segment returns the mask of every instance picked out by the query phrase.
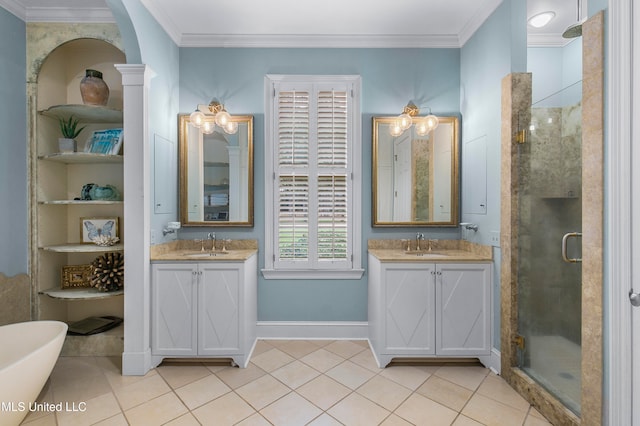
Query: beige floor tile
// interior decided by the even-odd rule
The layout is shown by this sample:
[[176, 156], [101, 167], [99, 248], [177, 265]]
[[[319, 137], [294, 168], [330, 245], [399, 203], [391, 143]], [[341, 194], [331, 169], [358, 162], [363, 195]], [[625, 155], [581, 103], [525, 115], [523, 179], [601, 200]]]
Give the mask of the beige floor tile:
[[306, 426], [341, 426], [344, 425], [329, 415], [325, 413], [323, 413], [323, 414], [315, 419]]
[[172, 365], [162, 365], [157, 368], [158, 373], [164, 378], [171, 388], [176, 389], [202, 378], [212, 374], [210, 370], [203, 365], [196, 365], [176, 363]]
[[165, 424], [164, 426], [200, 426], [200, 424], [193, 415], [189, 412]]
[[311, 341], [305, 340], [294, 340], [286, 344], [279, 347], [279, 349], [293, 357], [299, 359], [318, 349], [318, 345]]
[[231, 391], [229, 387], [217, 377], [212, 374], [175, 390], [176, 393], [187, 407], [192, 410]]
[[382, 371], [378, 366], [374, 357], [370, 350], [363, 350], [363, 351], [350, 358], [349, 360], [359, 365], [372, 371], [377, 374]]
[[321, 372], [325, 372], [330, 369], [334, 367], [344, 361], [344, 359], [338, 355], [334, 353], [321, 348], [307, 355], [300, 359], [301, 361], [310, 366]]
[[311, 380], [321, 374], [316, 370], [297, 360], [280, 368], [272, 372], [271, 375], [279, 380], [292, 389], [295, 389]]
[[323, 348], [334, 353], [346, 359], [350, 358], [366, 349], [361, 345], [352, 341], [346, 340], [337, 340]]
[[518, 410], [514, 408], [496, 401], [492, 399], [476, 393], [469, 401], [461, 413], [470, 418], [484, 424], [490, 424], [496, 426], [510, 426], [523, 423], [526, 416], [526, 412]]
[[531, 406], [530, 407], [528, 414], [529, 416], [533, 416], [543, 420], [547, 420], [535, 407]]
[[98, 396], [111, 392], [111, 387], [106, 377], [100, 368], [95, 362], [94, 357], [86, 357], [86, 360], [79, 360], [77, 364], [77, 369], [74, 369], [69, 357], [60, 357], [58, 362], [51, 375], [54, 402], [59, 403], [83, 402]]
[[551, 423], [549, 422], [545, 419], [541, 419], [537, 417], [532, 415], [528, 415], [525, 420], [524, 425], [525, 426], [551, 426]]
[[349, 388], [341, 384], [326, 376], [323, 375], [316, 378], [297, 389], [296, 392], [320, 408], [326, 410], [348, 395], [351, 391]]
[[348, 360], [327, 371], [325, 374], [330, 377], [353, 390], [355, 390], [370, 379], [375, 375], [372, 371], [364, 368]]
[[456, 419], [453, 424], [453, 426], [484, 426], [483, 424], [478, 422], [463, 415], [459, 415]]
[[234, 367], [222, 370], [216, 373], [217, 378], [218, 377], [231, 388], [235, 389], [244, 385], [265, 375], [266, 372], [252, 363], [249, 363], [247, 367], [243, 369]]
[[58, 424], [56, 420], [56, 415], [53, 413], [51, 413], [46, 415], [35, 418], [27, 422], [27, 418], [21, 425], [26, 426], [57, 426]]
[[408, 398], [411, 393], [410, 390], [390, 380], [380, 376], [375, 376], [359, 388], [356, 392], [390, 411], [395, 410], [402, 402]]
[[458, 415], [458, 412], [418, 394], [414, 393], [399, 407], [395, 410], [395, 414], [416, 425], [427, 425], [432, 426], [447, 425], [451, 425], [454, 420]]
[[192, 412], [199, 422], [203, 425], [211, 425], [220, 426], [233, 425], [253, 415], [255, 411], [252, 407], [236, 394], [231, 392], [198, 408]]
[[394, 414], [392, 414], [384, 420], [380, 425], [383, 426], [413, 426], [413, 425], [400, 417]]
[[252, 357], [254, 357], [258, 355], [274, 348], [275, 347], [268, 342], [270, 341], [264, 340], [258, 340], [255, 345], [252, 355]]
[[460, 411], [471, 397], [473, 393], [472, 391], [464, 387], [448, 381], [437, 376], [435, 375], [429, 377], [425, 383], [416, 390], [416, 392], [431, 399], [452, 409], [458, 411]]
[[419, 387], [430, 377], [430, 373], [426, 370], [422, 368], [413, 366], [388, 366], [380, 372], [380, 375], [412, 390], [415, 390]]
[[238, 426], [271, 426], [271, 423], [264, 418], [261, 414], [257, 413], [255, 413], [255, 414], [240, 422], [235, 425]]
[[66, 405], [64, 410], [56, 413], [59, 425], [66, 425], [70, 426], [75, 425], [81, 426], [89, 424], [93, 424], [104, 420], [114, 416], [121, 412], [120, 406], [113, 393], [109, 393], [90, 399], [71, 408], [79, 411], [66, 411]]
[[487, 376], [479, 387], [477, 391], [480, 394], [517, 409], [521, 411], [528, 411], [530, 404], [512, 388], [500, 377], [493, 375]]
[[277, 348], [274, 348], [252, 358], [251, 362], [267, 372], [271, 372], [295, 360], [294, 358], [282, 351]]
[[292, 392], [261, 410], [260, 413], [269, 421], [274, 425], [279, 426], [293, 426], [304, 425], [320, 415], [323, 412], [318, 408], [296, 393]]
[[156, 375], [158, 374], [156, 369], [152, 369], [143, 376], [123, 376], [120, 371], [105, 370], [104, 374], [113, 390], [117, 390]]
[[330, 415], [345, 425], [354, 426], [368, 426], [380, 424], [391, 412], [381, 407], [360, 395], [356, 393], [352, 393], [344, 399], [327, 411]]
[[119, 413], [119, 414], [94, 424], [91, 426], [128, 426], [128, 423], [123, 413]]
[[166, 383], [160, 375], [153, 375], [149, 377], [118, 389], [114, 389], [114, 392], [123, 410], [127, 410], [157, 397], [171, 391], [170, 387]]
[[465, 387], [470, 390], [475, 391], [479, 386], [488, 374], [489, 370], [483, 367], [469, 366], [442, 366], [434, 374], [449, 381]]
[[188, 412], [188, 410], [175, 394], [172, 392], [125, 411], [125, 415], [130, 425], [134, 426], [139, 425], [161, 425], [177, 418]]
[[240, 396], [258, 411], [292, 391], [288, 387], [269, 375], [266, 375], [241, 387], [236, 389], [236, 393]]

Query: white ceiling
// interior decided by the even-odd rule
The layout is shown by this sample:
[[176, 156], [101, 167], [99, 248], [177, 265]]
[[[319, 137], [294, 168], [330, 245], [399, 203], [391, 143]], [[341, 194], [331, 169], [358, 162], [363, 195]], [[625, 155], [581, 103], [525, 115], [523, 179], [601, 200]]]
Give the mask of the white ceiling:
[[[316, 2], [309, 0], [226, 0], [140, 0], [143, 4], [179, 46], [224, 47], [461, 47], [500, 4], [503, 0], [395, 0], [391, 2], [378, 0], [324, 0]], [[47, 21], [62, 22], [112, 22], [113, 18], [104, 0], [0, 0], [0, 5], [27, 22]], [[529, 45], [562, 45], [568, 42], [560, 37], [565, 28], [577, 21], [577, 0], [527, 0], [528, 17], [542, 11], [553, 10], [557, 15], [547, 28], [539, 30], [528, 28]]]

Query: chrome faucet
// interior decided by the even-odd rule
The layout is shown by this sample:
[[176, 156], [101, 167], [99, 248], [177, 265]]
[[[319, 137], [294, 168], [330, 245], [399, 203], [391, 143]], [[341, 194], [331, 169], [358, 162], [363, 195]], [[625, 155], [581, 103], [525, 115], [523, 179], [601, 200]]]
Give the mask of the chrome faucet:
[[207, 235], [207, 239], [213, 240], [212, 241], [211, 252], [215, 251], [215, 248], [216, 236], [215, 232], [209, 232]]
[[417, 233], [416, 236], [416, 250], [419, 251], [420, 251], [420, 240], [424, 240], [424, 238], [425, 238], [423, 233]]

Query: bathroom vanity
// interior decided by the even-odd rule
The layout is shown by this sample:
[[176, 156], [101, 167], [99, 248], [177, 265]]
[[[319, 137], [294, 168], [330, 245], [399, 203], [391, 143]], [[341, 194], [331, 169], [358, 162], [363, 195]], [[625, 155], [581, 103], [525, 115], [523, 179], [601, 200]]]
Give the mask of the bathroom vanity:
[[[488, 357], [491, 351], [491, 311], [492, 297], [491, 292], [492, 272], [491, 249], [472, 247], [464, 241], [448, 243], [449, 248], [442, 248], [445, 244], [430, 251], [407, 251], [400, 245], [393, 248], [373, 248], [369, 246], [369, 280], [368, 289], [369, 341], [379, 367], [383, 368], [394, 358], [479, 358]], [[467, 247], [455, 247], [466, 243]]]
[[151, 278], [151, 348], [153, 365], [157, 365], [165, 358], [230, 358], [243, 369], [247, 365], [256, 340], [257, 302], [257, 247], [229, 248], [223, 252], [219, 250], [212, 251], [188, 246], [189, 242], [176, 241], [170, 246], [152, 253]]

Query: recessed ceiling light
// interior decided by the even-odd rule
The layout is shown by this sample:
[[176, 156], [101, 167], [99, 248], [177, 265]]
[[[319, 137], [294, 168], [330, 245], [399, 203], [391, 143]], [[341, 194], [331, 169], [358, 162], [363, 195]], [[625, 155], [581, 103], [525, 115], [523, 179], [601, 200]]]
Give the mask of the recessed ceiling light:
[[545, 26], [555, 17], [555, 13], [551, 11], [547, 11], [535, 15], [531, 17], [528, 21], [529, 25], [536, 28], [541, 28]]

